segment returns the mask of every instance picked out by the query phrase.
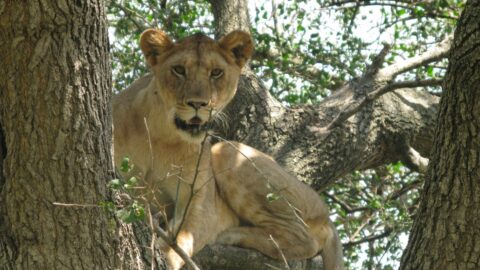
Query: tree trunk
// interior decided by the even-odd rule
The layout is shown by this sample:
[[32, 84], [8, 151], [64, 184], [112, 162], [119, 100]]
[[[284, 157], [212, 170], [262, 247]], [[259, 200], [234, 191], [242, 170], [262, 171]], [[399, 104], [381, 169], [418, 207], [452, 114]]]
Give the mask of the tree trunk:
[[[0, 264], [3, 269], [113, 269], [115, 265], [115, 219], [96, 205], [107, 200], [106, 182], [114, 177], [111, 156], [111, 114], [110, 110], [111, 80], [104, 2], [100, 0], [83, 1], [1, 1], [0, 6], [0, 62], [0, 124], [4, 136], [0, 136], [1, 156], [3, 163], [0, 180]], [[77, 204], [81, 206], [61, 206], [54, 203]]]
[[442, 97], [436, 130], [433, 150], [420, 206], [412, 230], [407, 248], [404, 253], [400, 269], [480, 269], [480, 224], [478, 220], [480, 205], [480, 136], [480, 23], [480, 1], [470, 0], [467, 4], [455, 31], [454, 43], [444, 85], [444, 93]]

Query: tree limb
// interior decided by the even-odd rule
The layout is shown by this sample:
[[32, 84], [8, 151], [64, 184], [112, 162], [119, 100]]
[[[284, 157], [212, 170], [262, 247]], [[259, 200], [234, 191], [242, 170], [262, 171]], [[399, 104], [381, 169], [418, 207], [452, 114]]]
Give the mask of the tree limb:
[[399, 74], [403, 73], [410, 70], [420, 67], [439, 60], [446, 57], [448, 54], [452, 44], [453, 36], [450, 35], [445, 39], [439, 43], [433, 49], [429, 50], [422, 54], [418, 56], [402, 61], [396, 63], [380, 70], [379, 69], [379, 73], [382, 78], [388, 79], [392, 79]]
[[372, 242], [379, 239], [384, 238], [390, 235], [393, 231], [392, 229], [388, 228], [382, 233], [377, 235], [371, 235], [362, 239], [355, 241], [351, 241], [343, 245], [346, 248], [352, 247], [352, 246], [361, 244], [367, 242]]
[[[219, 269], [238, 270], [273, 269], [285, 269], [284, 262], [272, 259], [254, 250], [224, 245], [215, 244], [207, 246], [196, 255], [193, 258], [202, 270], [215, 270]], [[323, 270], [322, 257], [318, 255], [308, 260], [303, 260], [289, 261], [288, 264], [291, 270]]]
[[350, 117], [359, 111], [370, 102], [391, 91], [401, 88], [407, 88], [433, 86], [439, 86], [443, 81], [439, 79], [417, 80], [398, 82], [392, 82], [396, 75], [400, 73], [426, 64], [440, 59], [446, 56], [451, 45], [451, 36], [445, 40], [441, 42], [433, 49], [423, 54], [389, 66], [384, 68], [380, 68], [383, 63], [386, 56], [390, 49], [389, 45], [385, 43], [382, 50], [374, 59], [362, 78], [356, 80], [364, 84], [364, 87], [350, 83], [345, 87], [355, 87], [361, 89], [370, 89], [365, 91], [363, 98], [353, 98], [336, 117], [327, 126], [319, 128], [314, 128], [311, 130], [323, 134], [338, 126]]

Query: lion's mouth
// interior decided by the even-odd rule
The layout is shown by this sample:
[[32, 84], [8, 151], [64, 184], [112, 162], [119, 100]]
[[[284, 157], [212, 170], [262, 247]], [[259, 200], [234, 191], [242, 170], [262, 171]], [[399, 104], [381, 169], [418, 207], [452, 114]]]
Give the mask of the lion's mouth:
[[193, 136], [199, 135], [209, 129], [209, 125], [207, 122], [201, 123], [203, 122], [200, 118], [196, 116], [189, 120], [188, 122], [176, 116], [175, 117], [174, 122], [177, 128], [181, 130], [185, 131], [189, 133]]

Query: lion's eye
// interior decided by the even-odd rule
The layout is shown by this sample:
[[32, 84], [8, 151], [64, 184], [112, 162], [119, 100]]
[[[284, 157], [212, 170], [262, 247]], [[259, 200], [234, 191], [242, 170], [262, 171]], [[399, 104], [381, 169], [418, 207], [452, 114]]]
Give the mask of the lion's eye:
[[223, 74], [223, 70], [219, 69], [214, 69], [210, 72], [212, 73], [210, 74], [212, 78], [216, 79], [222, 76]]
[[172, 67], [172, 72], [176, 75], [180, 77], [184, 77], [186, 74], [185, 68], [183, 66], [177, 65]]

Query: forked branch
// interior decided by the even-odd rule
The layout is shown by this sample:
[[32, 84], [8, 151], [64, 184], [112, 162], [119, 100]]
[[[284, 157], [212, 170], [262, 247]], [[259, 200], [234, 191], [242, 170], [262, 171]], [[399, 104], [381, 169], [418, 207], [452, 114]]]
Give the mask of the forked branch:
[[320, 128], [313, 128], [313, 131], [319, 132], [320, 134], [325, 133], [338, 126], [363, 108], [367, 104], [375, 100], [386, 93], [402, 88], [407, 88], [441, 86], [443, 79], [412, 80], [408, 81], [394, 81], [395, 77], [399, 74], [407, 71], [439, 60], [447, 56], [451, 45], [451, 36], [438, 44], [435, 48], [420, 55], [392, 65], [384, 68], [380, 68], [390, 48], [386, 43], [381, 51], [375, 58], [372, 63], [363, 76], [358, 80], [362, 85], [356, 85], [351, 83], [344, 88], [345, 91], [361, 92], [357, 89], [372, 89], [360, 97], [352, 99], [344, 108], [327, 126]]

